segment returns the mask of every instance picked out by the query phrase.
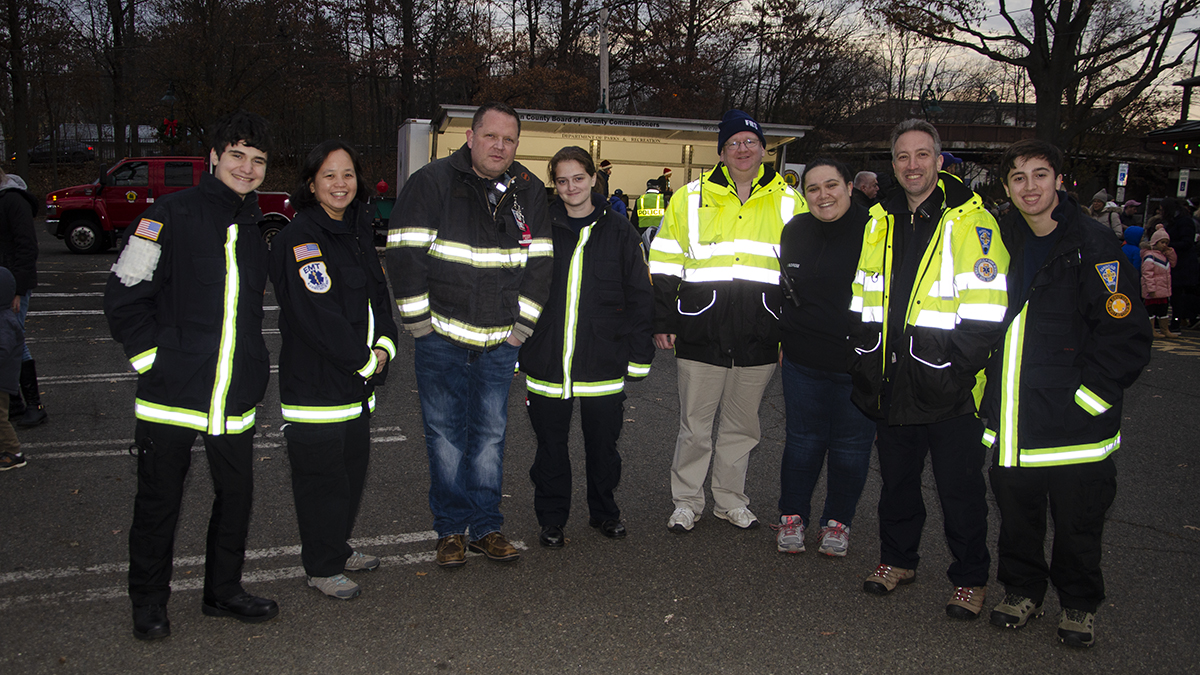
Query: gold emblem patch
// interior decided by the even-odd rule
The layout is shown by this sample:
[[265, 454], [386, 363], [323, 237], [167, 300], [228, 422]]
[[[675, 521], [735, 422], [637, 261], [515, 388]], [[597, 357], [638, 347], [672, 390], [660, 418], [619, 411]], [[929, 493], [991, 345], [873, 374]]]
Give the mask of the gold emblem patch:
[[1128, 316], [1131, 310], [1131, 303], [1128, 297], [1121, 293], [1114, 293], [1108, 299], [1106, 303], [1106, 310], [1112, 317], [1120, 319]]

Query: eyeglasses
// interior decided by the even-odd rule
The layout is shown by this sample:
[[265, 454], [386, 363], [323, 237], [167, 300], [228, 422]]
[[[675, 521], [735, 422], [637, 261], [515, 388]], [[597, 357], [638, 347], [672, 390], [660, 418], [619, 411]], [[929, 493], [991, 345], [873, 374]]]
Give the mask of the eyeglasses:
[[743, 147], [747, 150], [756, 150], [761, 145], [757, 139], [748, 139], [743, 141], [730, 141], [726, 143], [726, 149], [733, 150], [735, 151]]

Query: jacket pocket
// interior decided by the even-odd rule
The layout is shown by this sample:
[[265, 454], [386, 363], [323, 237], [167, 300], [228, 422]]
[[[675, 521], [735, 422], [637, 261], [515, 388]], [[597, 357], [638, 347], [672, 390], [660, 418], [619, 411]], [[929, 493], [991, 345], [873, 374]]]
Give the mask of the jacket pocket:
[[613, 264], [600, 263], [595, 266], [592, 274], [595, 286], [590, 290], [593, 305], [599, 314], [608, 315], [619, 315], [624, 313], [626, 301], [621, 271]]
[[1081, 434], [1085, 433], [1094, 418], [1077, 403], [1076, 394], [1080, 388], [1082, 376], [1081, 371], [1073, 366], [1031, 364], [1021, 370], [1023, 386], [1021, 408], [1032, 413], [1021, 415], [1028, 427], [1027, 432], [1030, 438], [1060, 440], [1077, 443]]
[[[697, 209], [699, 245], [711, 244], [721, 239], [721, 228], [720, 224], [724, 220], [720, 217], [723, 209], [719, 207], [702, 207]], [[680, 243], [687, 244], [690, 240], [690, 234], [688, 239]], [[686, 244], [683, 248], [687, 250]]]
[[366, 273], [361, 267], [355, 266], [338, 267], [336, 271], [341, 282], [346, 287], [339, 297], [344, 306], [342, 310], [348, 320], [354, 325], [366, 325], [368, 321], [368, 294], [365, 289], [367, 282]]
[[875, 332], [873, 336], [869, 333], [863, 337], [875, 341], [870, 346], [854, 347], [849, 370], [855, 390], [864, 394], [867, 399], [874, 400], [879, 396], [881, 389], [883, 369], [882, 354], [882, 332]]
[[711, 287], [703, 288], [692, 288], [685, 284], [676, 302], [679, 315], [679, 326], [678, 339], [683, 342], [691, 344], [700, 344], [708, 341], [716, 313], [714, 309], [717, 302], [717, 290]]
[[955, 379], [952, 361], [948, 358], [949, 346], [949, 336], [922, 331], [918, 331], [908, 336], [909, 366], [908, 370], [912, 378], [911, 391], [923, 408], [932, 411], [945, 407], [947, 403], [960, 400], [964, 390]]
[[192, 287], [184, 289], [181, 294], [184, 305], [181, 309], [185, 318], [204, 324], [210, 323], [214, 317], [221, 317], [224, 313], [224, 284], [226, 276], [225, 259], [218, 257], [197, 257], [192, 259], [193, 275], [197, 283]]

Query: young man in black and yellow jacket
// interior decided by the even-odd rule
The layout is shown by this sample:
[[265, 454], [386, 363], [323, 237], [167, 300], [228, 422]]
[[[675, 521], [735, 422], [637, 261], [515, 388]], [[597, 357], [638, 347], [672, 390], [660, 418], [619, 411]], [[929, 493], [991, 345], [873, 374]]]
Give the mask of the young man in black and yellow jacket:
[[230, 616], [246, 622], [266, 621], [279, 613], [276, 602], [245, 593], [241, 581], [253, 488], [252, 451], [256, 406], [262, 399], [269, 379], [269, 357], [261, 331], [268, 255], [256, 224], [262, 217], [255, 191], [265, 177], [270, 138], [266, 120], [239, 110], [218, 124], [210, 153], [213, 174], [202, 174], [199, 186], [164, 197], [146, 211], [132, 232], [108, 280], [103, 304], [111, 333], [139, 374], [135, 401], [138, 486], [130, 535], [129, 592], [133, 606], [134, 636], [143, 640], [165, 638], [171, 633], [166, 608], [169, 597], [175, 532], [195, 435], [202, 434], [216, 494], [208, 529], [202, 612], [212, 616]]
[[[1104, 596], [1100, 546], [1105, 514], [1115, 498], [1116, 470], [1111, 455], [1121, 444], [1122, 394], [1137, 378], [1150, 357], [1151, 327], [1138, 293], [1138, 279], [1107, 228], [1087, 217], [1061, 189], [1061, 152], [1049, 143], [1029, 139], [1010, 146], [999, 163], [1006, 190], [1017, 209], [999, 224], [1012, 253], [1005, 341], [991, 356], [981, 414], [986, 418], [985, 444], [994, 449], [995, 461], [989, 475], [1001, 516], [997, 578], [1005, 585], [1006, 595], [991, 614], [991, 624], [1018, 629], [1040, 614], [1049, 581], [1055, 585], [1062, 610], [1057, 633], [1062, 643], [1085, 648], [1094, 644], [1094, 615]], [[1048, 567], [1044, 554], [1047, 502], [1054, 522], [1053, 559]]]

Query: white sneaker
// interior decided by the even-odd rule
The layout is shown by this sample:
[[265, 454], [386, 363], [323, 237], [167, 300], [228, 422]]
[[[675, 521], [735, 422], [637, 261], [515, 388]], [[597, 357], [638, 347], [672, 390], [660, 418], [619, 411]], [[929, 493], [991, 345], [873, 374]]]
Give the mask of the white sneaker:
[[801, 553], [806, 550], [804, 540], [805, 526], [802, 518], [797, 515], [782, 515], [780, 519], [780, 525], [771, 525], [771, 528], [777, 531], [777, 551], [785, 553]]
[[759, 522], [754, 514], [747, 507], [739, 507], [726, 512], [714, 510], [714, 515], [719, 518], [725, 520], [742, 529], [751, 529], [758, 526]]
[[821, 529], [822, 539], [818, 552], [830, 556], [842, 557], [847, 555], [850, 528], [835, 520], [830, 519]]
[[679, 533], [690, 532], [693, 528], [694, 522], [699, 520], [700, 516], [696, 514], [688, 507], [677, 507], [669, 519], [667, 525], [668, 529], [674, 532]]

